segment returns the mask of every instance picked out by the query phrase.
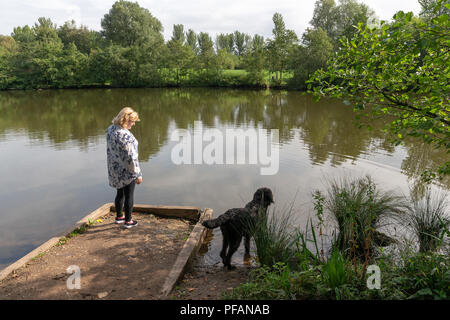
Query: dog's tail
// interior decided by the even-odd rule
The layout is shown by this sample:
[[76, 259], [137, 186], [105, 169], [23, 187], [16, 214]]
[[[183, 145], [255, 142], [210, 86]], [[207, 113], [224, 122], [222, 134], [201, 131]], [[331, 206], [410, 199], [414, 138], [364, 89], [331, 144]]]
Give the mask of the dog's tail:
[[202, 225], [206, 227], [206, 228], [213, 229], [218, 227], [224, 224], [229, 221], [230, 217], [231, 219], [230, 215], [224, 214], [223, 214], [218, 217], [219, 218], [213, 219], [212, 219], [202, 222]]

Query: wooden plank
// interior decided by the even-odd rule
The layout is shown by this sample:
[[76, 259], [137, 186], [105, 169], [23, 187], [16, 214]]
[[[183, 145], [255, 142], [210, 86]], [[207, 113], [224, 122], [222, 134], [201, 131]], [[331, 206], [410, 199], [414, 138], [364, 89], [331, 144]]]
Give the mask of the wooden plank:
[[[201, 207], [187, 206], [175, 206], [153, 205], [147, 205], [137, 204], [133, 206], [133, 211], [138, 212], [149, 213], [161, 216], [170, 217], [176, 217], [188, 219], [198, 221], [201, 211]], [[116, 211], [114, 204], [111, 207], [111, 211]]]
[[181, 251], [178, 255], [176, 260], [163, 286], [161, 291], [160, 298], [166, 298], [172, 291], [179, 280], [183, 277], [185, 272], [187, 268], [190, 264], [197, 253], [208, 231], [201, 223], [205, 220], [211, 219], [213, 210], [207, 207], [200, 216], [199, 220], [195, 226], [189, 237], [185, 243]]

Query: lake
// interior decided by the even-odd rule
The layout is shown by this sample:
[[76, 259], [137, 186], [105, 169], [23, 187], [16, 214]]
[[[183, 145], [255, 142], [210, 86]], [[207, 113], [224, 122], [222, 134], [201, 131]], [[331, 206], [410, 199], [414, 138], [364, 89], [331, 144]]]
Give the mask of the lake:
[[[99, 89], [20, 91], [0, 92], [0, 269], [16, 260], [106, 202], [114, 202], [115, 190], [109, 187], [107, 177], [105, 132], [113, 117], [125, 106], [130, 106], [139, 113], [141, 120], [131, 130], [139, 141], [139, 158], [143, 175], [143, 183], [135, 188], [135, 203], [161, 205], [185, 205], [213, 208], [215, 217], [232, 207], [244, 207], [258, 187], [267, 186], [273, 190], [276, 208], [282, 210], [292, 207], [296, 225], [304, 226], [309, 216], [314, 215], [311, 193], [316, 189], [323, 189], [327, 180], [346, 176], [355, 178], [369, 173], [383, 190], [395, 190], [406, 195], [424, 192], [418, 180], [423, 169], [441, 164], [450, 157], [443, 150], [436, 150], [418, 140], [406, 140], [403, 146], [394, 146], [389, 143], [389, 136], [379, 130], [384, 125], [382, 120], [371, 122], [373, 130], [355, 127], [355, 115], [350, 107], [335, 100], [321, 100], [315, 103], [312, 96], [292, 91], [266, 91], [192, 88], [188, 89]], [[279, 153], [277, 173], [270, 175], [261, 175], [261, 163], [229, 164], [174, 164], [172, 152], [179, 142], [170, 140], [175, 130], [185, 129], [194, 136], [200, 124], [203, 130], [217, 129], [225, 134], [227, 130], [254, 129], [278, 130], [279, 139], [273, 141], [273, 146]], [[220, 230], [216, 229], [205, 253], [202, 257], [204, 264], [220, 264], [219, 252], [221, 245]], [[243, 250], [242, 246], [233, 259], [233, 263], [242, 263]], [[442, 181], [441, 188], [450, 189], [450, 180]]]

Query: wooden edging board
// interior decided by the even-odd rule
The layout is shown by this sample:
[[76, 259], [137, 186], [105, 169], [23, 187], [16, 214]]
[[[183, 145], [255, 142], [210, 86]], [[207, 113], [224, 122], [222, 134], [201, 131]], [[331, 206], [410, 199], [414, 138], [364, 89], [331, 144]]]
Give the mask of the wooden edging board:
[[[62, 238], [86, 224], [108, 214], [112, 211], [115, 211], [114, 203], [106, 203], [83, 218], [65, 231], [53, 237], [21, 258], [0, 271], [0, 281], [6, 278], [9, 274], [25, 265], [35, 257], [56, 245]], [[171, 217], [178, 217], [185, 218], [197, 221], [202, 221], [204, 216], [211, 218], [212, 214], [212, 209], [206, 209], [200, 214], [201, 210], [199, 207], [181, 206], [170, 206], [142, 205], [138, 204], [133, 206], [133, 211], [138, 212], [153, 213], [159, 215]], [[196, 231], [196, 235], [199, 228], [197, 223], [193, 231], [184, 246], [182, 252], [185, 248], [187, 243], [192, 241], [193, 232]], [[202, 232], [200, 235], [202, 241], [204, 236]], [[200, 238], [197, 240], [201, 243]], [[199, 225], [204, 229], [204, 226]]]
[[213, 210], [207, 207], [201, 214], [199, 219], [186, 242], [178, 255], [176, 260], [164, 284], [160, 293], [160, 299], [167, 298], [172, 291], [179, 280], [183, 277], [186, 270], [190, 264], [197, 253], [208, 231], [201, 223], [205, 220], [211, 219]]
[[[175, 206], [153, 205], [144, 205], [140, 204], [133, 206], [133, 211], [140, 212], [149, 213], [169, 217], [173, 217], [184, 218], [197, 221], [199, 220], [201, 209], [200, 207], [186, 206]], [[111, 211], [115, 212], [115, 208], [114, 203], [111, 207]]]

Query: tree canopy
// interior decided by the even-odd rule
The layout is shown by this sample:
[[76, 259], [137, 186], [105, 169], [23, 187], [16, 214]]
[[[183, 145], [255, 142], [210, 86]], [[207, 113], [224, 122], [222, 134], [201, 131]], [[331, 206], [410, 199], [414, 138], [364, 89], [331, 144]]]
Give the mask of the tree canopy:
[[161, 22], [156, 18], [146, 9], [139, 6], [137, 2], [132, 2], [120, 0], [113, 4], [113, 6], [100, 22], [103, 29], [102, 33], [106, 40], [110, 40], [118, 45], [127, 46], [151, 44], [163, 41], [162, 33], [163, 29]]

